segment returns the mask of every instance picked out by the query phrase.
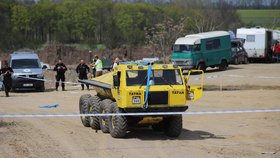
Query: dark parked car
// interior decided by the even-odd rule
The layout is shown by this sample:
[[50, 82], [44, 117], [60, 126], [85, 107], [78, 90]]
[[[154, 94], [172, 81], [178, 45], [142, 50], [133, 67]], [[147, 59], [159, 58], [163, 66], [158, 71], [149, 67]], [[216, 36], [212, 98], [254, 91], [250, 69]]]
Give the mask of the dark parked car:
[[242, 64], [240, 63], [247, 64], [248, 62], [248, 55], [246, 51], [243, 46], [245, 42], [245, 39], [240, 38], [236, 38], [231, 40], [232, 54], [232, 58], [231, 63], [234, 64]]

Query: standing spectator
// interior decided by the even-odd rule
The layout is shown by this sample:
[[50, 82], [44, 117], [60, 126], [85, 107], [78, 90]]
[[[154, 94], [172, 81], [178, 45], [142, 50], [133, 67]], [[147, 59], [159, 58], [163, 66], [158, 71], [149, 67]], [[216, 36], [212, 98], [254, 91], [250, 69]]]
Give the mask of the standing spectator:
[[96, 69], [96, 73], [95, 77], [101, 76], [102, 75], [103, 67], [103, 63], [102, 62], [96, 54], [94, 58], [96, 61], [94, 65], [94, 66]]
[[121, 59], [117, 58], [114, 60], [113, 69], [117, 66], [119, 65], [120, 60]]
[[280, 60], [280, 45], [279, 41], [277, 41], [274, 46], [273, 49], [274, 52], [276, 56], [277, 60], [278, 63]]
[[[80, 64], [77, 66], [76, 71], [78, 74], [78, 76], [80, 80], [84, 80], [88, 79], [87, 74], [88, 72], [89, 74], [90, 70], [87, 64], [85, 64], [84, 60], [80, 60]], [[84, 84], [81, 84], [82, 90], [84, 90]], [[87, 88], [87, 90], [89, 90], [89, 86], [90, 85], [86, 84]]]
[[96, 59], [94, 57], [92, 64], [91, 63], [92, 71], [92, 77], [95, 78], [96, 76], [96, 66], [95, 68]]
[[62, 61], [63, 60], [59, 59], [57, 64], [55, 65], [54, 70], [55, 71], [57, 72], [56, 77], [56, 91], [58, 91], [59, 83], [61, 79], [62, 92], [63, 91], [65, 91], [65, 72], [67, 71], [67, 67], [65, 65]]
[[0, 70], [0, 75], [4, 76], [3, 77], [3, 82], [5, 90], [6, 97], [9, 97], [9, 92], [12, 86], [12, 79], [11, 77], [13, 73], [13, 69], [12, 68], [8, 66], [8, 62], [6, 61], [3, 62], [3, 66]]

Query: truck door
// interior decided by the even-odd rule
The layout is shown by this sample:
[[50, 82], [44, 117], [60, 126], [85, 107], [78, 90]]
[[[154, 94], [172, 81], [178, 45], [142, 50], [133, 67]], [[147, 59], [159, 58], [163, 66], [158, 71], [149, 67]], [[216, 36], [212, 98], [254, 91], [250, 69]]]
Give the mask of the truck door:
[[221, 49], [221, 44], [220, 39], [207, 39], [206, 42], [206, 49], [204, 53], [204, 57], [206, 61], [206, 66], [216, 65], [220, 63], [219, 57], [220, 58], [222, 52]]

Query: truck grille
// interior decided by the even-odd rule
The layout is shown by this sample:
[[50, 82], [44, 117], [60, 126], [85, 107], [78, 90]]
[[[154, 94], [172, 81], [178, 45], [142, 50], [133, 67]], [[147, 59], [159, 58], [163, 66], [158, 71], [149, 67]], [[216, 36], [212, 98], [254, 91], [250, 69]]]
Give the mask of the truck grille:
[[148, 97], [148, 103], [151, 105], [164, 105], [168, 104], [168, 92], [166, 91], [162, 91], [164, 92], [149, 92]]

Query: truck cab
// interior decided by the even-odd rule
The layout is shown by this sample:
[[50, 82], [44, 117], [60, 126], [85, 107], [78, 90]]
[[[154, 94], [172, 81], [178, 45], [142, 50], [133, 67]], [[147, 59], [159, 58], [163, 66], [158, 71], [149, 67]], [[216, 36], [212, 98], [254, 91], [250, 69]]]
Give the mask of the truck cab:
[[175, 42], [171, 56], [171, 60], [173, 64], [179, 66], [183, 69], [199, 69], [205, 71], [207, 67], [219, 67], [220, 70], [225, 70], [229, 63], [231, 59], [231, 51], [230, 36], [228, 32], [224, 31], [214, 31], [212, 32], [208, 32], [196, 34], [188, 35], [184, 37], [178, 38]]
[[[149, 78], [148, 75], [148, 66], [130, 65], [119, 65], [115, 71], [116, 76], [120, 81], [119, 87], [112, 89], [112, 94], [114, 98], [117, 98], [116, 101], [119, 107], [125, 109], [125, 111], [133, 111], [141, 109], [144, 104], [148, 104], [148, 108], [144, 110], [153, 111], [157, 111], [161, 112], [168, 111], [185, 111], [189, 107], [185, 104], [189, 97], [188, 92], [188, 87], [186, 86], [185, 79], [180, 68], [172, 65], [165, 65], [157, 64], [159, 65], [153, 65]], [[196, 95], [197, 98], [201, 96]], [[202, 89], [201, 94], [202, 96]]]

